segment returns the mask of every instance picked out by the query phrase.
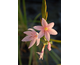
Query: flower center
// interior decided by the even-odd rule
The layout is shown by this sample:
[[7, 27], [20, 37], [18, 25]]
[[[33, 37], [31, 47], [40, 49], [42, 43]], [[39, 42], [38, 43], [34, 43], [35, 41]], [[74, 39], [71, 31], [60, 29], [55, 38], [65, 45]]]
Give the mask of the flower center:
[[46, 26], [45, 30], [49, 30], [48, 29]]
[[38, 35], [37, 31], [35, 37], [39, 36]]

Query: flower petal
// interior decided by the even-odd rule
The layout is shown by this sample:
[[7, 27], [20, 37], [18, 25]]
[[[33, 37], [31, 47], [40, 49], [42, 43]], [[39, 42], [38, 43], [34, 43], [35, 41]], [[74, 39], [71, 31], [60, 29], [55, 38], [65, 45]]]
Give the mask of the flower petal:
[[30, 48], [35, 44], [36, 40], [36, 38], [34, 39], [30, 42], [30, 44], [28, 48]]
[[52, 29], [48, 29], [50, 30], [48, 32], [53, 35], [57, 35], [58, 34], [56, 30]]
[[33, 29], [31, 28], [27, 29], [30, 30], [34, 32], [37, 32]]
[[42, 18], [42, 26], [45, 27], [48, 25], [48, 24], [44, 18]]
[[40, 55], [42, 53], [40, 52], [35, 52]]
[[38, 35], [38, 39], [42, 37], [43, 37], [44, 33], [43, 29], [41, 32], [40, 30], [40, 33]]
[[45, 38], [47, 39], [48, 42], [50, 39], [50, 35], [46, 30], [45, 34]]
[[41, 26], [34, 26], [33, 28], [37, 30], [43, 30], [43, 27]]
[[35, 52], [38, 53], [40, 55], [39, 57], [39, 61], [41, 58], [43, 61], [43, 55], [44, 53], [39, 52]]
[[42, 59], [43, 61], [43, 56]]
[[40, 41], [40, 39], [37, 39], [37, 47], [39, 45]]
[[42, 59], [43, 61], [43, 54], [42, 52], [39, 58], [39, 60]]
[[51, 50], [51, 46], [50, 42], [49, 42], [47, 47], [50, 52]]
[[25, 31], [24, 34], [31, 35], [33, 33], [30, 31]]
[[22, 41], [26, 41], [24, 42], [29, 41], [33, 38], [31, 38], [29, 37], [31, 36], [27, 36], [23, 38]]
[[54, 22], [52, 22], [48, 24], [48, 27], [51, 28], [54, 26]]

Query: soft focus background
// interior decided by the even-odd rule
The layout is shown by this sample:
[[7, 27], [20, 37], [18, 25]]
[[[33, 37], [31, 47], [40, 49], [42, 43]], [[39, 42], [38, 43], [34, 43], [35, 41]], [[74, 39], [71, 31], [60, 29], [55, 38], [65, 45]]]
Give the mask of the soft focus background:
[[28, 49], [29, 42], [23, 42], [21, 41], [23, 37], [24, 38], [26, 35], [22, 33], [25, 31], [27, 31], [28, 28], [31, 28], [36, 25], [41, 25], [40, 20], [41, 17], [42, 19], [41, 10], [42, 4], [42, 0], [18, 0], [18, 65], [57, 65], [61, 64], [61, 41], [60, 43], [61, 39], [61, 0], [46, 0], [48, 14], [48, 18], [47, 19], [48, 23], [52, 22], [56, 23], [55, 24], [53, 28], [58, 32], [58, 35], [51, 35], [51, 39], [53, 39], [52, 51], [49, 52], [47, 49], [47, 47], [46, 47], [43, 60], [39, 60], [39, 55], [35, 52], [39, 51], [40, 52], [42, 48], [42, 41], [38, 47], [37, 48], [35, 44], [31, 49]]

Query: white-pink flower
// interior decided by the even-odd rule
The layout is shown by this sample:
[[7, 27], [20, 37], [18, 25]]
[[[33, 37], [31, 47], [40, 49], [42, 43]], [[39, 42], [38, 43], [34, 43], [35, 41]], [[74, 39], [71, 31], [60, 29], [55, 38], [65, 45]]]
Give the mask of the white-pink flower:
[[39, 60], [42, 59], [43, 60], [44, 51], [45, 45], [44, 45], [41, 52], [36, 52], [40, 55]]
[[50, 39], [50, 34], [55, 35], [57, 35], [58, 34], [56, 30], [52, 29], [53, 25], [54, 27], [54, 22], [48, 24], [44, 18], [42, 18], [42, 26], [34, 26], [33, 28], [37, 30], [40, 30], [40, 32], [38, 36], [38, 38], [40, 38], [44, 36], [45, 34], [45, 38], [47, 39], [48, 42]]
[[50, 52], [51, 50], [51, 46], [50, 42], [48, 42], [48, 46], [47, 47]]
[[31, 41], [29, 47], [27, 48], [31, 48], [35, 43], [37, 40], [37, 47], [39, 45], [40, 41], [40, 39], [38, 39], [38, 33], [34, 30], [30, 28], [29, 29], [27, 29], [31, 31], [26, 31], [23, 33], [29, 35], [25, 37], [21, 40], [24, 42]]

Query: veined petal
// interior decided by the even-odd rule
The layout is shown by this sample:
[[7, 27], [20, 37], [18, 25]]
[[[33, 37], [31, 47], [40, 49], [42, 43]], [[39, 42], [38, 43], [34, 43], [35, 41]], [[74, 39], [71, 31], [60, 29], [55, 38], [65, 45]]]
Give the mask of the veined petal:
[[30, 42], [30, 44], [28, 48], [30, 48], [35, 44], [36, 40], [36, 38], [34, 39]]
[[40, 41], [40, 39], [37, 39], [37, 47], [39, 45]]
[[50, 39], [50, 35], [46, 30], [45, 34], [45, 38], [47, 39], [48, 42]]
[[42, 37], [43, 37], [44, 33], [43, 29], [41, 32], [40, 30], [40, 33], [38, 35], [38, 39]]
[[50, 30], [48, 32], [53, 35], [57, 35], [58, 34], [56, 30], [52, 29], [48, 29]]
[[43, 30], [43, 27], [41, 26], [34, 26], [33, 28], [37, 30]]
[[45, 27], [48, 25], [48, 24], [44, 18], [42, 18], [42, 26]]
[[31, 40], [30, 36], [27, 36], [23, 38], [22, 41], [26, 41], [24, 42], [29, 41]]
[[52, 22], [48, 24], [48, 27], [51, 28], [54, 26], [54, 22]]

